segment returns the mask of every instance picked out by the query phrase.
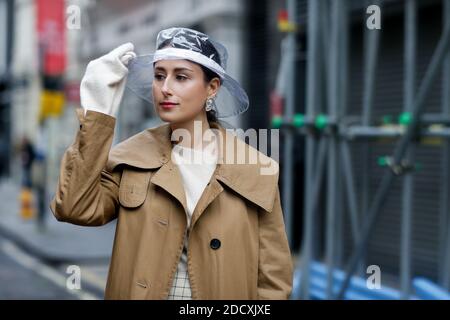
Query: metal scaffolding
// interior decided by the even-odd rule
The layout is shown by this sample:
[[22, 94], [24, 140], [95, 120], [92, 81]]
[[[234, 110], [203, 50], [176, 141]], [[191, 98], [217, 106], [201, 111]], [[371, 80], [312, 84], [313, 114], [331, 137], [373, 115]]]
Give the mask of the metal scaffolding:
[[[381, 30], [364, 30], [364, 71], [362, 109], [361, 116], [355, 119], [348, 114], [348, 69], [350, 1], [309, 0], [307, 8], [307, 43], [306, 106], [305, 115], [295, 114], [293, 103], [293, 87], [288, 91], [286, 109], [279, 126], [284, 133], [283, 198], [289, 239], [292, 245], [293, 216], [292, 199], [292, 157], [295, 136], [302, 135], [305, 139], [304, 217], [302, 246], [299, 264], [301, 268], [301, 282], [300, 299], [310, 298], [310, 267], [312, 262], [318, 259], [315, 246], [318, 205], [320, 200], [325, 201], [325, 252], [324, 261], [328, 267], [326, 298], [343, 298], [353, 275], [357, 272], [365, 274], [365, 252], [390, 190], [396, 178], [402, 178], [400, 257], [400, 278], [401, 298], [406, 299], [411, 296], [412, 230], [414, 187], [414, 166], [416, 149], [419, 137], [439, 137], [444, 139], [442, 161], [440, 217], [440, 239], [439, 284], [448, 290], [450, 286], [449, 148], [450, 144], [450, 53], [450, 0], [443, 0], [443, 30], [423, 79], [418, 79], [420, 86], [416, 91], [417, 17], [418, 4], [416, 0], [404, 0], [404, 56], [403, 111], [406, 120], [399, 126], [386, 128], [375, 126], [372, 118]], [[396, 138], [396, 145], [392, 156], [385, 158], [386, 169], [379, 185], [371, 199], [369, 191], [369, 152], [374, 138]], [[333, 270], [343, 262], [343, 215], [348, 215], [353, 246], [349, 260], [344, 262], [345, 278], [339, 287], [334, 283]], [[441, 114], [425, 114], [425, 103], [432, 85], [443, 71]], [[362, 165], [360, 190], [362, 201], [357, 201], [354, 175], [350, 148], [353, 141], [364, 141], [360, 158]], [[288, 1], [288, 10], [295, 13], [295, 1]], [[371, 4], [383, 5], [383, 1], [371, 1]], [[348, 211], [343, 210], [343, 200], [347, 203]], [[294, 75], [290, 74], [290, 82], [295, 83]], [[431, 124], [442, 124], [437, 130]], [[293, 42], [289, 50], [296, 48]]]

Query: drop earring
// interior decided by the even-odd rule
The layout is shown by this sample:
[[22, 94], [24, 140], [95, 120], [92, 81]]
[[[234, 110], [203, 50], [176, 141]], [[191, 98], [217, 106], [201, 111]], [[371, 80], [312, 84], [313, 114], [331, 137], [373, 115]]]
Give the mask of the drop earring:
[[206, 105], [205, 110], [207, 111], [211, 111], [212, 109], [213, 104], [213, 100], [212, 98], [208, 98], [206, 101]]

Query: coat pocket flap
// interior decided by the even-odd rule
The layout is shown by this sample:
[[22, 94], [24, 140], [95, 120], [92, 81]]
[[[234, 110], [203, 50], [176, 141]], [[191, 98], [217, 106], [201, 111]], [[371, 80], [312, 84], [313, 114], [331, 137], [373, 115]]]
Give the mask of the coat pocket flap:
[[151, 174], [151, 171], [139, 171], [128, 169], [124, 169], [122, 175], [120, 184], [119, 199], [120, 204], [125, 207], [130, 208], [134, 208], [142, 205], [145, 200], [147, 196], [148, 191], [148, 187]]

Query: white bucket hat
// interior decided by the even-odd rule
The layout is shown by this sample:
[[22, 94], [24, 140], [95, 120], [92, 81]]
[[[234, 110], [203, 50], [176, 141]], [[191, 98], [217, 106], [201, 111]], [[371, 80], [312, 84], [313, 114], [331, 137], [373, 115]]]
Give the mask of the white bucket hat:
[[158, 33], [156, 43], [156, 51], [152, 54], [140, 55], [132, 59], [128, 65], [129, 72], [127, 78], [127, 82], [126, 86], [137, 95], [153, 105], [152, 88], [152, 83], [154, 78], [153, 65], [156, 61], [165, 60], [186, 59], [197, 63], [207, 68], [217, 74], [221, 81], [221, 86], [214, 100], [212, 107], [219, 119], [238, 115], [247, 111], [249, 104], [249, 100], [247, 94], [237, 81], [227, 74], [226, 70], [228, 55], [226, 48], [221, 44], [213, 40], [205, 34], [195, 30], [181, 27], [174, 27], [162, 30]]

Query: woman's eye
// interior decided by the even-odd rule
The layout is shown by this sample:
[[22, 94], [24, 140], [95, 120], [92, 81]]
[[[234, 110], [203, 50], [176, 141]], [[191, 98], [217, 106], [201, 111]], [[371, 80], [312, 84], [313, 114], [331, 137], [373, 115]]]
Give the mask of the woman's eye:
[[178, 80], [182, 80], [183, 81], [187, 79], [187, 77], [180, 75], [178, 75], [177, 78]]
[[157, 80], [160, 80], [164, 77], [161, 75], [156, 75], [153, 77]]

